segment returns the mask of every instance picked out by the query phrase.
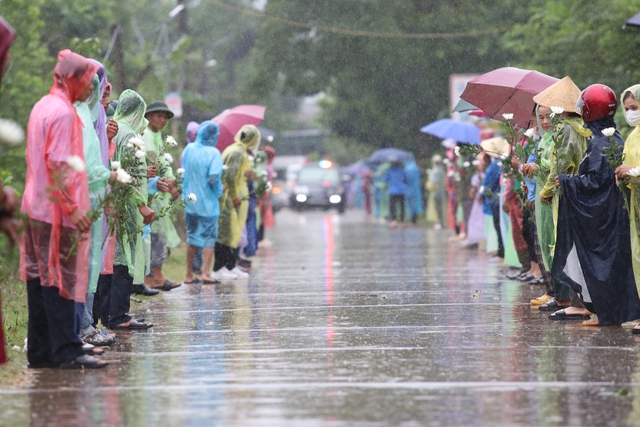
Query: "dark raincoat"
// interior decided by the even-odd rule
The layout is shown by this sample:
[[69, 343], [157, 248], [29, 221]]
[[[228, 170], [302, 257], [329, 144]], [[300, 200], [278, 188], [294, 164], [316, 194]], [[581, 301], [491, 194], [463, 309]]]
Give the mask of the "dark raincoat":
[[[558, 175], [563, 196], [560, 197], [557, 239], [551, 273], [554, 279], [563, 285], [570, 287], [583, 298], [586, 307], [597, 314], [600, 325], [615, 325], [640, 318], [640, 300], [637, 293], [632, 266], [629, 218], [621, 191], [616, 185], [614, 173], [603, 152], [611, 143], [609, 138], [602, 134], [602, 129], [616, 126], [611, 118], [584, 123], [593, 133], [576, 175]], [[611, 140], [622, 149], [623, 143], [620, 133], [616, 132]]]

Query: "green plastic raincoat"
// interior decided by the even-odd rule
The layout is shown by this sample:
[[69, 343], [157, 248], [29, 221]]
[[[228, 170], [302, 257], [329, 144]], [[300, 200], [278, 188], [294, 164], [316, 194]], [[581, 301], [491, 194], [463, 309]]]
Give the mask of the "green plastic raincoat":
[[[248, 197], [249, 193], [245, 173], [252, 166], [248, 158], [247, 151], [250, 150], [255, 153], [259, 146], [261, 138], [259, 130], [254, 125], [244, 125], [234, 138], [236, 142], [225, 149], [222, 154], [223, 166], [222, 180], [224, 187], [224, 191], [220, 201], [221, 210], [219, 220], [219, 232], [217, 242], [232, 248], [237, 248], [240, 242], [242, 230], [246, 222], [249, 204]], [[233, 201], [238, 197], [242, 198], [242, 204], [236, 209], [233, 205]]]
[[[163, 178], [168, 179], [175, 178], [171, 164], [168, 163], [164, 157], [158, 158], [157, 154], [159, 153], [163, 144], [162, 136], [160, 132], [154, 132], [148, 127], [144, 131], [143, 138], [145, 145], [145, 150], [147, 154], [147, 165], [158, 162], [158, 172], [160, 175], [160, 170], [164, 170]], [[151, 225], [151, 232], [155, 234], [159, 234], [167, 237], [167, 246], [171, 248], [178, 246], [181, 240], [176, 231], [171, 216], [167, 215], [154, 221]], [[157, 213], [162, 209], [170, 206], [171, 202], [171, 193], [157, 193], [154, 197], [150, 207]]]
[[561, 130], [557, 143], [552, 145], [550, 159], [550, 171], [545, 183], [540, 193], [543, 198], [553, 197], [553, 202], [552, 206], [553, 212], [554, 231], [557, 226], [559, 199], [559, 193], [554, 191], [556, 187], [555, 180], [556, 176], [564, 174], [575, 174], [578, 170], [581, 161], [588, 146], [588, 137], [591, 136], [591, 131], [583, 127], [584, 123], [581, 118], [569, 116], [565, 118], [557, 125], [557, 129]]
[[[136, 219], [125, 224], [126, 233], [122, 236], [117, 235], [116, 242], [116, 251], [114, 264], [127, 266], [129, 273], [134, 279], [134, 283], [143, 283], [145, 262], [143, 242], [141, 232], [132, 238], [129, 237], [143, 224], [143, 218], [137, 207], [148, 202], [147, 178], [143, 178], [138, 180], [134, 193], [127, 206], [129, 217]], [[112, 161], [120, 161], [128, 149], [126, 144], [134, 137], [138, 137], [149, 122], [143, 117], [146, 110], [146, 103], [139, 94], [131, 90], [124, 90], [119, 99], [119, 103], [113, 119], [118, 123], [119, 129], [118, 133], [113, 140], [116, 145], [116, 151]], [[146, 176], [146, 165], [145, 170], [140, 172]]]
[[[87, 102], [74, 102], [77, 112], [83, 124], [83, 148], [90, 195], [91, 208], [95, 209], [105, 195], [110, 172], [103, 164], [101, 154], [100, 143], [93, 124], [97, 117], [98, 110], [94, 107], [100, 102], [100, 80], [96, 74], [93, 79], [94, 90]], [[101, 218], [92, 224], [91, 231], [91, 247], [89, 263], [89, 272], [88, 293], [95, 293], [101, 267], [101, 250], [103, 222]]]
[[[640, 237], [638, 233], [640, 232], [640, 193], [638, 190], [640, 186], [640, 179], [636, 178], [630, 178], [628, 186], [631, 192], [629, 203], [630, 228], [633, 269], [637, 288], [640, 290]], [[624, 147], [624, 164], [635, 167], [640, 166], [640, 126], [636, 126], [626, 140]], [[640, 84], [626, 89], [619, 98], [623, 100], [625, 95], [629, 92], [633, 95], [636, 100], [640, 100]]]

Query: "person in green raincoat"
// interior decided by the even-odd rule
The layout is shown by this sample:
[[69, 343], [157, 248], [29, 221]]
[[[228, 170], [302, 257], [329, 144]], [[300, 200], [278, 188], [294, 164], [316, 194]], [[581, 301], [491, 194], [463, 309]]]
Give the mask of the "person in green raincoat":
[[[147, 164], [156, 166], [157, 176], [149, 181], [150, 191], [157, 189], [159, 193], [154, 195], [151, 204], [152, 209], [157, 213], [170, 206], [172, 198], [176, 198], [174, 191], [175, 176], [173, 172], [172, 164], [163, 156], [158, 156], [164, 144], [161, 131], [174, 115], [165, 103], [161, 101], [153, 101], [146, 109], [145, 117], [148, 121], [148, 125], [144, 131], [143, 138], [145, 145]], [[145, 278], [144, 286], [167, 291], [181, 285], [170, 279], [165, 278], [162, 271], [163, 264], [167, 255], [167, 247], [174, 248], [181, 242], [173, 224], [171, 216], [167, 215], [151, 223], [151, 234], [146, 239], [150, 240], [144, 244], [150, 244], [149, 256], [144, 258], [148, 261], [149, 273]]]
[[[92, 80], [94, 89], [88, 100], [84, 102], [77, 101], [74, 103], [77, 113], [83, 124], [83, 150], [88, 181], [91, 209], [95, 210], [104, 198], [109, 180], [115, 180], [115, 172], [111, 172], [103, 165], [101, 156], [100, 141], [93, 125], [98, 116], [98, 108], [102, 108], [100, 102], [100, 81], [97, 73]], [[103, 220], [97, 220], [92, 223], [90, 237], [91, 245], [89, 263], [87, 302], [93, 303], [93, 295], [97, 290], [99, 274], [101, 269], [102, 238]], [[94, 332], [92, 325], [93, 317], [90, 310], [83, 303], [76, 303], [78, 307], [78, 312], [81, 316], [80, 335], [84, 336]]]
[[[99, 283], [100, 315], [102, 324], [111, 329], [146, 329], [153, 325], [132, 319], [128, 314], [130, 307], [130, 299], [133, 283], [142, 283], [144, 279], [144, 251], [141, 234], [136, 232], [144, 225], [152, 223], [155, 219], [155, 212], [148, 206], [147, 179], [156, 176], [151, 169], [141, 165], [138, 178], [128, 185], [133, 185], [134, 191], [126, 206], [127, 215], [121, 215], [116, 222], [122, 221], [123, 217], [131, 219], [124, 223], [124, 234], [120, 232], [120, 226], [116, 226], [116, 248], [113, 275], [101, 275]], [[113, 140], [116, 146], [116, 151], [111, 161], [121, 162], [135, 148], [129, 147], [133, 138], [140, 138], [140, 134], [147, 125], [147, 121], [144, 117], [146, 104], [142, 97], [133, 90], [125, 90], [120, 96], [114, 119], [118, 125], [118, 133]], [[144, 164], [144, 151], [140, 158]]]
[[[550, 254], [545, 256], [543, 251], [543, 259], [546, 259], [545, 266], [551, 267], [550, 262], [552, 258], [556, 237], [562, 230], [557, 229], [558, 208], [561, 195], [556, 188], [556, 176], [567, 174], [576, 174], [588, 145], [588, 141], [591, 131], [585, 128], [582, 118], [576, 114], [575, 107], [580, 96], [580, 90], [568, 76], [552, 85], [533, 98], [540, 105], [548, 108], [563, 107], [562, 119], [551, 132], [557, 134], [555, 140], [549, 140], [550, 136], [543, 136], [543, 141], [549, 144], [548, 153], [542, 157], [548, 157], [549, 172], [545, 179], [539, 178], [540, 193], [539, 198], [541, 203], [551, 204], [553, 220], [551, 226], [544, 215], [549, 212], [543, 206], [540, 210], [542, 216], [539, 222], [543, 228], [539, 230], [539, 237], [541, 241], [541, 250], [546, 250], [544, 241], [548, 242], [546, 246], [550, 248]], [[542, 311], [554, 311], [574, 306], [579, 310], [583, 310], [582, 305], [576, 298], [572, 299], [571, 293], [565, 286], [561, 286], [554, 279], [554, 299], [540, 306]], [[553, 240], [549, 235], [549, 228], [553, 227]]]
[[248, 196], [247, 175], [252, 173], [252, 167], [248, 158], [247, 151], [256, 152], [261, 140], [260, 131], [253, 125], [244, 125], [235, 136], [235, 143], [226, 148], [222, 153], [223, 167], [222, 181], [224, 186], [224, 191], [220, 201], [219, 232], [215, 247], [215, 259], [213, 276], [218, 280], [225, 279], [234, 279], [240, 276], [236, 263], [236, 257], [234, 253], [240, 242], [242, 230], [247, 219], [249, 203]]

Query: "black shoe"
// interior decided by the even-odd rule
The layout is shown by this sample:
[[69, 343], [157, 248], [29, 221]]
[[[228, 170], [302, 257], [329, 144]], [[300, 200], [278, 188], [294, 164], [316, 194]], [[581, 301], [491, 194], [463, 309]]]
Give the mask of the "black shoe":
[[147, 287], [143, 284], [132, 285], [132, 293], [135, 294], [147, 296], [153, 296], [159, 294], [159, 290], [153, 289]]

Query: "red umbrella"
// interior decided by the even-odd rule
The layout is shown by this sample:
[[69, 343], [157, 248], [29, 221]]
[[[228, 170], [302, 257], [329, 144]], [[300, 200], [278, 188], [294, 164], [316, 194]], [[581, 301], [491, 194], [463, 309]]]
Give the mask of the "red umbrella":
[[258, 125], [263, 121], [266, 107], [259, 105], [240, 105], [231, 109], [227, 109], [211, 120], [220, 126], [220, 133], [216, 147], [221, 152], [227, 147], [234, 143], [234, 137], [243, 125], [249, 124]]
[[514, 114], [514, 123], [521, 127], [526, 127], [528, 123], [535, 105], [532, 97], [559, 80], [534, 70], [525, 70], [513, 67], [506, 67], [494, 70], [469, 81], [460, 98], [476, 106], [489, 115], [492, 119], [503, 120], [502, 114]]

